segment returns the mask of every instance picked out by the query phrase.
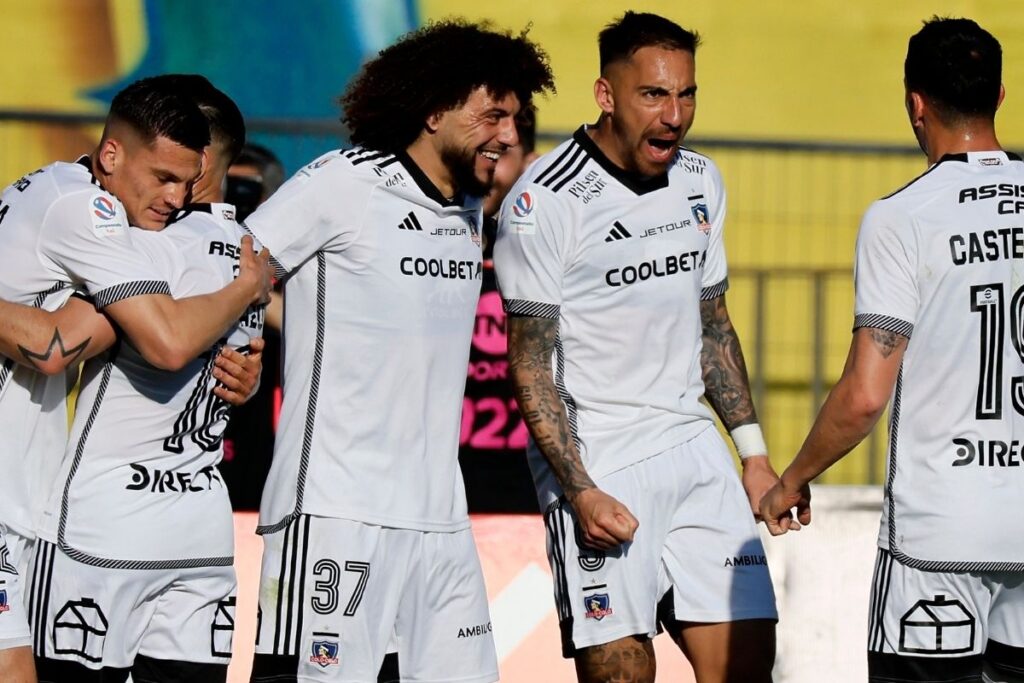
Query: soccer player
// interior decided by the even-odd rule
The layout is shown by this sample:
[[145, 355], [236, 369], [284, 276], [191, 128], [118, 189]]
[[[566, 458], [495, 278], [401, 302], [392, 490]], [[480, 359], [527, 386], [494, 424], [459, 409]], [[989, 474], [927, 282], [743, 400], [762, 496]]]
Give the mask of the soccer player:
[[[720, 174], [710, 158], [678, 146], [692, 124], [696, 102], [695, 55], [699, 37], [658, 15], [628, 12], [599, 34], [601, 73], [593, 89], [601, 111], [597, 124], [579, 128], [571, 139], [535, 162], [503, 202], [494, 265], [508, 316], [510, 370], [520, 408], [532, 436], [528, 453], [548, 530], [548, 543], [565, 656], [575, 658], [579, 681], [654, 681], [655, 666], [652, 642], [660, 621], [690, 660], [699, 681], [769, 681], [774, 657], [775, 598], [751, 509], [777, 478], [769, 464], [751, 398], [742, 352], [726, 308], [727, 271], [723, 243], [726, 202]], [[704, 396], [731, 431], [743, 461], [742, 485], [709, 410], [699, 400]]]
[[474, 315], [481, 284], [480, 199], [490, 187], [497, 159], [518, 141], [513, 119], [534, 93], [553, 87], [545, 56], [529, 40], [458, 21], [445, 21], [411, 32], [367, 64], [344, 94], [345, 117], [355, 148], [327, 153], [300, 170], [245, 222], [285, 274], [284, 399], [273, 464], [263, 496], [259, 532], [264, 535], [259, 627], [252, 681], [375, 681], [391, 635], [396, 637], [402, 681], [497, 681], [497, 666], [482, 575], [471, 533], [457, 457], [460, 418]]
[[[31, 596], [37, 665], [41, 681], [104, 680], [132, 675], [134, 680], [224, 681], [230, 652], [234, 618], [233, 523], [227, 491], [216, 469], [228, 406], [214, 395], [214, 359], [221, 343], [243, 349], [262, 329], [262, 310], [252, 307], [218, 344], [177, 372], [166, 372], [147, 362], [130, 344], [119, 344], [109, 354], [86, 362], [69, 446], [40, 527], [33, 578], [40, 597]], [[211, 133], [204, 172], [193, 188], [191, 202], [170, 217], [166, 230], [133, 235], [134, 246], [148, 256], [175, 296], [182, 297], [214, 291], [234, 279], [244, 230], [234, 222], [234, 207], [221, 203], [226, 169], [245, 141], [244, 119], [233, 102], [201, 76], [169, 76], [180, 90], [199, 105], [209, 121]]]
[[1024, 482], [1019, 475], [1024, 438], [1024, 233], [1019, 216], [1024, 207], [1024, 162], [1001, 149], [993, 117], [1003, 98], [1000, 42], [970, 19], [931, 19], [910, 39], [904, 67], [905, 105], [915, 135], [930, 165], [927, 171], [901, 189], [871, 205], [862, 221], [856, 248], [854, 332], [846, 366], [793, 462], [760, 506], [770, 532], [777, 535], [811, 521], [809, 482], [856, 446], [872, 429], [891, 398], [889, 460], [869, 619], [868, 664], [871, 681], [1024, 681], [1024, 537], [1013, 522], [1024, 499]]
[[[152, 79], [134, 83], [116, 96], [100, 144], [93, 154], [72, 164], [57, 163], [24, 176], [0, 194], [0, 298], [49, 310], [65, 304], [74, 287], [85, 291], [118, 325], [147, 360], [162, 368], [178, 368], [216, 341], [249, 304], [263, 298], [269, 285], [269, 274], [244, 242], [238, 279], [215, 293], [178, 300], [171, 299], [167, 282], [156, 278], [151, 261], [133, 247], [128, 225], [161, 226], [169, 212], [178, 207], [199, 171], [202, 150], [210, 139], [206, 121], [195, 105], [161, 81]], [[66, 381], [59, 368], [103, 346], [101, 328], [70, 340], [55, 330], [43, 343], [4, 349], [0, 364], [0, 465], [9, 484], [0, 501], [0, 523], [7, 528], [5, 542], [0, 542], [2, 609], [0, 627], [0, 673], [6, 679], [32, 680], [28, 630], [24, 610], [28, 597], [14, 570], [25, 576], [26, 548], [34, 538], [40, 499], [44, 500], [67, 439]], [[15, 363], [15, 359], [57, 373], [53, 378]], [[16, 324], [21, 317], [4, 315], [5, 329]]]

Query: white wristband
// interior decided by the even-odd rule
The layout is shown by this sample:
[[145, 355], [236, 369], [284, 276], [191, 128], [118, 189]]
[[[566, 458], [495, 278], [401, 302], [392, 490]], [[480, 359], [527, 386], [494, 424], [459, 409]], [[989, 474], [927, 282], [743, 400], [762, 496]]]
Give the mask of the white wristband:
[[730, 434], [741, 460], [753, 456], [763, 456], [767, 455], [767, 447], [759, 424], [755, 423], [751, 424], [743, 425], [731, 430]]

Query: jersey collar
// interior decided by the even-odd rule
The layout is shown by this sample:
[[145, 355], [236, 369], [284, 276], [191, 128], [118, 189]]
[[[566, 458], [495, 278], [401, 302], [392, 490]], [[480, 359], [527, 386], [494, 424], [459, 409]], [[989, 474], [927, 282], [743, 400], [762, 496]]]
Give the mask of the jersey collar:
[[90, 155], [83, 155], [77, 159], [75, 163], [85, 168], [89, 173], [92, 184], [100, 186], [99, 181], [93, 172]]
[[1001, 163], [1008, 161], [1022, 161], [1021, 157], [1014, 153], [1001, 150], [994, 150], [992, 151], [969, 152], [955, 153], [947, 153], [940, 158], [937, 163], [940, 164], [944, 162], [960, 162], [978, 165], [1001, 165]]
[[668, 187], [668, 173], [650, 177], [626, 170], [618, 166], [608, 158], [586, 132], [587, 126], [583, 125], [573, 133], [573, 138], [584, 150], [591, 157], [605, 170], [622, 184], [636, 194], [640, 195]]
[[192, 203], [184, 206], [180, 209], [173, 213], [166, 223], [167, 227], [183, 219], [192, 213], [204, 213], [213, 215], [215, 209], [229, 212], [234, 216], [235, 208], [232, 204], [224, 203]]
[[403, 150], [396, 153], [396, 157], [406, 170], [419, 188], [426, 196], [444, 207], [464, 206], [466, 198], [460, 190], [452, 199], [446, 198], [406, 152]]

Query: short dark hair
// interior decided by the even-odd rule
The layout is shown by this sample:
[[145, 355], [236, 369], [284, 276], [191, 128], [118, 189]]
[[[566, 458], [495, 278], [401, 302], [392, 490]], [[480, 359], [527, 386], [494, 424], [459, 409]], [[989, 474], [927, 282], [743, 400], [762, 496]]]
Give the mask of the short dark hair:
[[701, 42], [699, 34], [682, 28], [677, 24], [656, 14], [627, 11], [623, 16], [609, 24], [600, 32], [598, 40], [601, 72], [611, 63], [628, 59], [638, 50], [645, 47], [661, 47], [666, 49], [687, 51], [694, 55]]
[[211, 140], [223, 146], [226, 151], [228, 164], [235, 160], [245, 144], [246, 130], [244, 119], [238, 107], [230, 97], [216, 87], [205, 77], [195, 74], [172, 74], [165, 77], [194, 102], [205, 117], [209, 126]]
[[195, 103], [184, 94], [165, 76], [156, 76], [135, 81], [115, 95], [109, 110], [108, 120], [117, 119], [130, 125], [147, 143], [151, 143], [158, 137], [165, 137], [186, 148], [200, 152], [211, 142], [208, 122]]
[[514, 92], [523, 108], [530, 106], [534, 93], [556, 90], [545, 52], [526, 37], [528, 29], [516, 36], [494, 30], [487, 24], [476, 24], [454, 19], [430, 24], [407, 34], [365, 65], [360, 73], [349, 85], [341, 99], [344, 112], [341, 120], [347, 125], [352, 143], [391, 153], [406, 149], [419, 135], [428, 116], [461, 107], [476, 88], [484, 87], [497, 98]]
[[267, 197], [283, 184], [285, 171], [282, 162], [269, 148], [255, 143], [247, 143], [234, 161], [235, 164], [254, 166], [260, 170], [264, 192]]
[[998, 105], [1001, 82], [1002, 53], [999, 41], [972, 20], [963, 18], [942, 18], [933, 16], [920, 31], [910, 38], [904, 67], [906, 89], [928, 97], [943, 123], [952, 123], [963, 118], [994, 117]]

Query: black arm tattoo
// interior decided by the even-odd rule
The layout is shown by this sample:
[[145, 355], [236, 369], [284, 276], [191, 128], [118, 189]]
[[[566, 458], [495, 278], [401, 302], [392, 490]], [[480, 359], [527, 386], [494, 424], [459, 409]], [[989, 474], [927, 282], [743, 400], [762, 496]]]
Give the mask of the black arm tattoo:
[[700, 305], [703, 332], [701, 357], [702, 375], [705, 386], [705, 397], [720, 418], [727, 429], [731, 430], [739, 426], [758, 422], [752, 400], [747, 370], [739, 340], [730, 320], [723, 295], [707, 301], [702, 301]]
[[876, 347], [884, 358], [888, 358], [899, 347], [903, 345], [908, 338], [896, 333], [877, 328], [868, 328], [872, 339]]
[[47, 348], [41, 352], [35, 352], [19, 344], [18, 348], [26, 362], [36, 369], [40, 369], [39, 363], [49, 360], [53, 355], [55, 351], [59, 351], [61, 359], [70, 359], [68, 366], [74, 365], [87, 348], [92, 338], [88, 337], [80, 344], [70, 349], [66, 349], [58, 327], [54, 328], [54, 332]]
[[557, 479], [570, 502], [582, 491], [596, 486], [585, 470], [575, 445], [565, 407], [557, 391], [552, 374], [551, 361], [558, 330], [558, 321], [549, 319], [527, 316], [509, 316], [507, 320], [508, 328], [508, 355], [510, 372], [521, 414], [534, 440], [550, 464]]

